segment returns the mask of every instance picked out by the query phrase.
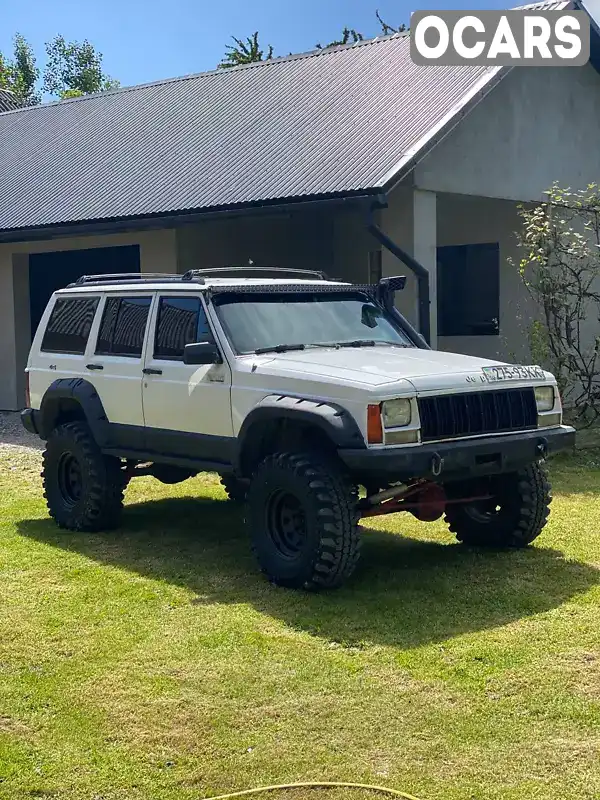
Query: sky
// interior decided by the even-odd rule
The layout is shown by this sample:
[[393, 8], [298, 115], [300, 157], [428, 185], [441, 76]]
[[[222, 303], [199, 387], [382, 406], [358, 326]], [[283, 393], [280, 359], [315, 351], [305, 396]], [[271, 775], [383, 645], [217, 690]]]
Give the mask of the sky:
[[97, 0], [33, 0], [26, 2], [0, 0], [0, 52], [10, 54], [13, 33], [21, 32], [33, 46], [41, 67], [44, 57], [44, 43], [59, 32], [68, 40], [89, 39], [103, 55], [105, 71], [126, 86], [213, 69], [221, 59], [232, 34], [242, 39], [258, 29], [262, 44], [272, 44], [277, 56], [314, 49], [317, 42], [326, 43], [339, 37], [343, 26], [355, 28], [367, 37], [378, 35], [379, 29], [374, 13], [377, 8], [385, 21], [392, 25], [409, 22], [411, 11], [423, 9], [502, 8], [510, 4], [498, 0], [423, 0], [416, 5], [397, 0], [233, 0]]

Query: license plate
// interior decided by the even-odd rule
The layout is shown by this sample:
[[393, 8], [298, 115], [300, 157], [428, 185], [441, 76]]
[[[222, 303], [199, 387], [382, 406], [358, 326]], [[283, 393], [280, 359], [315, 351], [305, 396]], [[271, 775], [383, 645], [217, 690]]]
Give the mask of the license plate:
[[515, 380], [545, 380], [545, 372], [538, 366], [497, 365], [499, 366], [482, 367], [482, 371], [487, 381], [491, 383]]

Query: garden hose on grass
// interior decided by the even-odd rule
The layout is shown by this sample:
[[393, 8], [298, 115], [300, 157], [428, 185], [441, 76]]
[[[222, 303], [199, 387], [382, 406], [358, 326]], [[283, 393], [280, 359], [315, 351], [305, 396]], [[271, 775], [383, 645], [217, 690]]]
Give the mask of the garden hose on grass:
[[270, 792], [280, 790], [291, 790], [301, 788], [346, 788], [361, 789], [387, 795], [405, 800], [417, 800], [419, 799], [411, 795], [395, 789], [380, 786], [356, 783], [340, 782], [325, 782], [303, 782], [269, 786], [261, 787], [238, 791], [209, 798], [205, 798], [205, 800], [229, 800], [240, 797], [266, 792]]

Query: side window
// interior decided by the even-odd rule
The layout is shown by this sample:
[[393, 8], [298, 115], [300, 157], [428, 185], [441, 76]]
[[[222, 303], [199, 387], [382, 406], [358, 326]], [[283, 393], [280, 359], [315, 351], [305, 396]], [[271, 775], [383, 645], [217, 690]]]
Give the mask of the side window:
[[63, 353], [83, 355], [86, 347], [99, 299], [98, 297], [79, 297], [77, 298], [57, 298], [51, 314], [42, 341], [41, 350], [47, 352]]
[[154, 358], [161, 359], [182, 359], [185, 345], [191, 343], [212, 341], [212, 336], [209, 329], [205, 313], [199, 297], [174, 297], [164, 296], [160, 298], [154, 348]]
[[97, 341], [96, 354], [103, 355], [115, 355], [141, 358], [145, 332], [152, 297], [109, 297], [106, 301]]
[[440, 336], [499, 335], [499, 298], [500, 266], [499, 247], [497, 243], [453, 246], [441, 246], [437, 250], [438, 284], [438, 332]]

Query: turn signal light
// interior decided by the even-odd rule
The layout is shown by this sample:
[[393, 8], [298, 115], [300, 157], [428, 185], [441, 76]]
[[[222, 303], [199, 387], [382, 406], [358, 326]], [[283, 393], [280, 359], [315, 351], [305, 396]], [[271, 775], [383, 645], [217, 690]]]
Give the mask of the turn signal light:
[[383, 432], [381, 414], [381, 408], [380, 403], [376, 405], [367, 405], [367, 440], [369, 444], [379, 444], [383, 442]]

